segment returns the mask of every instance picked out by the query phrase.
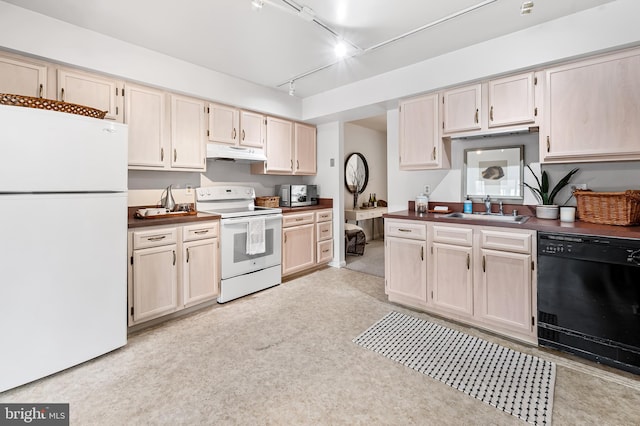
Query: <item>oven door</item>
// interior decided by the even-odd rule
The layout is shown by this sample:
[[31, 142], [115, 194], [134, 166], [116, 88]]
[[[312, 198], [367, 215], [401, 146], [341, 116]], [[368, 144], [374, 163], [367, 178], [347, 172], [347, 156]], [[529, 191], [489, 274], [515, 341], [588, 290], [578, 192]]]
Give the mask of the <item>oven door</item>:
[[[225, 279], [256, 271], [281, 264], [281, 246], [282, 214], [267, 215], [221, 219], [221, 278]], [[247, 254], [247, 232], [249, 219], [258, 217], [265, 219], [265, 252], [251, 255]]]

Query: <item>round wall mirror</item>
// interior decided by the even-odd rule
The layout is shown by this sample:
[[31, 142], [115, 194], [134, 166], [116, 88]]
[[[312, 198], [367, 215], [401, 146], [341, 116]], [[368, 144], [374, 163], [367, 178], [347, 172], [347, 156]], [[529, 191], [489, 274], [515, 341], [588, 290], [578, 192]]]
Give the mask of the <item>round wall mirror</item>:
[[359, 194], [363, 192], [367, 186], [369, 174], [368, 165], [366, 159], [361, 153], [352, 153], [347, 158], [345, 162], [345, 184], [350, 193], [355, 194]]

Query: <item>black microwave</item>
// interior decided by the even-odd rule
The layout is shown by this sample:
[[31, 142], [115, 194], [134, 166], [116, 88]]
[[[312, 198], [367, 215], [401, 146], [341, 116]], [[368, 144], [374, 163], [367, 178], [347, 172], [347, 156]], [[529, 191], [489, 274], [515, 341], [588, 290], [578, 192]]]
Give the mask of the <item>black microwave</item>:
[[316, 205], [318, 204], [318, 194], [317, 185], [293, 184], [288, 184], [286, 185], [280, 185], [276, 187], [277, 193], [280, 197], [280, 206], [285, 207], [294, 207]]

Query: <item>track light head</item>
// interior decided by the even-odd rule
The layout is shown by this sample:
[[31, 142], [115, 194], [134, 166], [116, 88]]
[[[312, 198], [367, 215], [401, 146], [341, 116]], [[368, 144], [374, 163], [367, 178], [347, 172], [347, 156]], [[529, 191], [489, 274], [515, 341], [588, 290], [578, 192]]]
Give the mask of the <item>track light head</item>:
[[294, 96], [295, 94], [295, 84], [293, 80], [292, 79], [289, 83], [289, 94], [290, 96]]

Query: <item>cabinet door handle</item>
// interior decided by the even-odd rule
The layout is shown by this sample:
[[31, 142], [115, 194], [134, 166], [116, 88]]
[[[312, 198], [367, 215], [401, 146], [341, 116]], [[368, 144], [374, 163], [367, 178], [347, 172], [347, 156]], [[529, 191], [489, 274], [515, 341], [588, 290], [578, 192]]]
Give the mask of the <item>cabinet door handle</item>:
[[160, 241], [167, 237], [163, 235], [163, 236], [152, 237], [148, 237], [147, 240], [150, 241]]
[[43, 84], [40, 84], [39, 87], [39, 98], [42, 98], [43, 96]]
[[64, 88], [61, 88], [61, 101], [64, 102], [65, 94]]
[[293, 170], [293, 161], [291, 158], [290, 163], [290, 169]]
[[399, 228], [398, 231], [401, 232], [412, 232], [410, 231], [412, 230], [408, 229]]
[[161, 148], [161, 154], [160, 152], [161, 156], [161, 161], [164, 161], [164, 148]]
[[468, 271], [470, 268], [470, 254], [467, 254], [466, 264], [467, 266]]
[[174, 162], [178, 161], [177, 160], [177, 149], [174, 148]]
[[432, 153], [433, 160], [436, 160], [436, 148], [434, 145]]
[[483, 272], [486, 272], [486, 260], [485, 256], [483, 256], [482, 263]]
[[424, 247], [421, 247], [421, 259], [423, 262], [424, 258]]
[[190, 250], [191, 249], [187, 248], [186, 253], [186, 261], [188, 264], [189, 260]]
[[245, 139], [245, 135], [246, 137], [245, 132], [245, 131], [243, 128], [242, 133], [242, 137], [241, 135], [243, 142]]
[[550, 138], [548, 135], [546, 139], [547, 148], [547, 152], [550, 152]]
[[296, 160], [296, 170], [299, 170], [299, 160]]
[[177, 251], [173, 250], [173, 264], [175, 267], [176, 263], [176, 252]]
[[490, 121], [493, 121], [494, 119], [493, 110], [493, 106], [491, 106], [490, 109]]
[[476, 124], [479, 123], [479, 109], [476, 109], [475, 114], [475, 115], [474, 119]]
[[236, 128], [233, 128], [232, 135], [232, 139], [234, 139], [235, 141], [237, 133], [236, 131]]
[[201, 234], [205, 234], [209, 232], [209, 230], [201, 230], [197, 231], [194, 231], [194, 233], [199, 235]]

